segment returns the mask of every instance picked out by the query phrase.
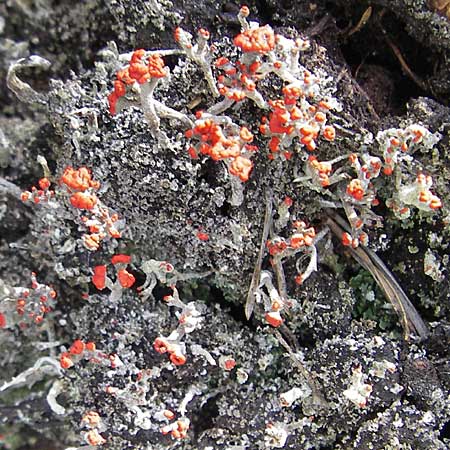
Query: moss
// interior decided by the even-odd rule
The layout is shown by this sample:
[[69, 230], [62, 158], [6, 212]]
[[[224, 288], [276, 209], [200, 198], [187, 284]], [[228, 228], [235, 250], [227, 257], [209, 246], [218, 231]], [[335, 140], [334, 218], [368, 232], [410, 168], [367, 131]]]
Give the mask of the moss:
[[353, 316], [358, 319], [371, 320], [375, 322], [380, 330], [387, 331], [395, 331], [398, 336], [400, 332], [398, 325], [398, 320], [394, 310], [377, 285], [369, 272], [362, 270], [350, 279], [349, 283], [353, 290], [356, 300], [353, 311]]

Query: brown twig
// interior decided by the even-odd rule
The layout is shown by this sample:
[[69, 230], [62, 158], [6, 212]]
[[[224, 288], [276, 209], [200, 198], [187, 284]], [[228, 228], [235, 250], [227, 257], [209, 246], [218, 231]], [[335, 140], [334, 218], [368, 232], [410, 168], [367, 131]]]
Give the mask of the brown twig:
[[401, 66], [406, 75], [423, 90], [427, 91], [429, 89], [426, 83], [416, 75], [407, 63], [400, 50], [393, 42], [390, 38], [388, 34], [382, 25], [381, 21], [386, 11], [385, 9], [380, 11], [378, 18], [378, 25], [381, 31], [386, 42], [390, 47]]
[[354, 34], [360, 31], [366, 24], [369, 20], [371, 16], [372, 12], [372, 8], [370, 5], [364, 12], [361, 17], [356, 26], [350, 29], [347, 33], [345, 37], [349, 37]]
[[[346, 247], [358, 263], [368, 271], [369, 271], [379, 286], [384, 292], [386, 297], [391, 303], [399, 318], [404, 331], [405, 340], [409, 340], [412, 334], [416, 335], [420, 340], [425, 339], [428, 335], [428, 329], [426, 325], [415, 308], [390, 271], [376, 254], [366, 247], [362, 246], [356, 248]], [[344, 231], [350, 231], [347, 223], [337, 214], [329, 209], [326, 222], [330, 229], [339, 239]]]
[[266, 205], [263, 229], [260, 246], [248, 293], [245, 306], [245, 314], [248, 321], [253, 313], [256, 298], [255, 293], [256, 290], [260, 281], [260, 276], [262, 263], [266, 247], [266, 241], [267, 241], [272, 222], [273, 198], [273, 194], [271, 190], [266, 191]]
[[300, 373], [307, 383], [311, 390], [312, 396], [312, 403], [320, 410], [324, 410], [328, 409], [328, 403], [325, 398], [321, 391], [319, 384], [315, 376], [308, 371], [298, 357], [293, 351], [290, 346], [286, 341], [278, 330], [274, 329], [273, 332], [276, 338], [280, 344], [287, 352], [291, 360]]

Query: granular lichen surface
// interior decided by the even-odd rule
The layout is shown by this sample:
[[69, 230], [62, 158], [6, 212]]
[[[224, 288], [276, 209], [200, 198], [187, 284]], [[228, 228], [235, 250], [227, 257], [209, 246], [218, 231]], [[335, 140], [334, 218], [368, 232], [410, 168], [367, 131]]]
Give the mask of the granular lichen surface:
[[448, 240], [450, 215], [448, 189], [449, 155], [448, 20], [444, 10], [427, 1], [317, 2], [293, 6], [290, 2], [249, 3], [247, 7], [229, 2], [125, 1], [95, 0], [70, 4], [45, 1], [0, 4], [0, 338], [2, 373], [0, 377], [0, 441], [5, 449], [309, 449], [445, 449], [450, 446]]

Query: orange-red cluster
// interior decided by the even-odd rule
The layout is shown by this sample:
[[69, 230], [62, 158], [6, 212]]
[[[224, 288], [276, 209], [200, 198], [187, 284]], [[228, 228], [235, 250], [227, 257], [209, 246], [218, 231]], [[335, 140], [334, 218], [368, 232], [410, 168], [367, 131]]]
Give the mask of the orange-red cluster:
[[81, 422], [86, 424], [91, 427], [97, 427], [100, 423], [101, 419], [99, 414], [95, 411], [87, 411], [83, 416], [81, 420]]
[[117, 273], [117, 275], [120, 285], [124, 288], [131, 288], [134, 284], [136, 280], [135, 279], [134, 275], [129, 272], [125, 269], [119, 269]]
[[[52, 307], [48, 303], [49, 299], [56, 299], [56, 293], [52, 288], [47, 296], [43, 294], [38, 297], [38, 305], [34, 305], [39, 309], [36, 312], [30, 311], [27, 314], [28, 318], [32, 319], [34, 323], [38, 324], [42, 322], [45, 314], [52, 311]], [[30, 291], [27, 290], [23, 292], [20, 298], [17, 299], [16, 304], [16, 311], [19, 316], [24, 316], [26, 312], [27, 306], [28, 301], [30, 297]], [[32, 299], [30, 302], [35, 303], [37, 299]]]
[[92, 216], [82, 216], [81, 220], [89, 230], [90, 234], [84, 234], [82, 238], [84, 245], [91, 250], [98, 250], [102, 240], [109, 236], [113, 238], [120, 238], [121, 234], [117, 228], [118, 215], [110, 212], [109, 208], [103, 205], [96, 194], [91, 191], [100, 189], [100, 183], [93, 180], [91, 171], [85, 167], [81, 167], [77, 169], [68, 166], [64, 171], [60, 179], [60, 184], [65, 186], [70, 195], [70, 204], [75, 208], [92, 212]]
[[426, 134], [427, 130], [420, 126], [412, 125], [403, 130], [397, 130], [397, 135], [391, 137], [386, 145], [386, 148], [384, 152], [385, 166], [383, 170], [384, 174], [389, 176], [392, 175], [398, 157], [398, 153], [404, 153], [408, 151], [411, 143], [414, 144], [421, 142]]
[[[266, 246], [271, 256], [273, 257], [271, 261], [273, 265], [278, 261], [287, 256], [291, 256], [300, 251], [309, 252], [308, 248], [314, 247], [314, 241], [316, 234], [314, 227], [307, 227], [306, 223], [302, 221], [294, 221], [293, 224], [294, 231], [288, 239], [278, 236], [266, 242]], [[271, 309], [266, 315], [266, 321], [273, 326], [278, 326], [282, 323], [282, 319], [279, 310], [283, 307], [277, 302], [271, 304]], [[309, 276], [311, 271], [307, 271], [303, 274], [297, 274], [294, 281], [298, 284], [302, 284], [305, 279]]]
[[278, 237], [280, 238], [275, 238], [267, 241], [266, 246], [271, 256], [274, 256], [282, 254], [288, 247], [288, 242], [283, 238]]
[[283, 322], [283, 320], [279, 311], [277, 310], [272, 310], [274, 311], [270, 311], [265, 314], [265, 319], [268, 324], [276, 328], [280, 326]]
[[166, 339], [162, 337], [157, 337], [154, 342], [153, 346], [156, 351], [161, 354], [167, 353], [169, 354], [169, 358], [172, 363], [177, 366], [182, 365], [186, 363], [186, 357], [183, 353], [182, 354], [178, 345], [174, 345]]
[[101, 290], [105, 289], [106, 285], [106, 278], [107, 266], [105, 265], [98, 265], [94, 266], [94, 273], [92, 276], [92, 282], [97, 289]]
[[382, 166], [380, 159], [378, 157], [374, 157], [366, 158], [366, 163], [362, 167], [356, 154], [352, 153], [349, 157], [349, 161], [354, 169], [358, 172], [360, 179], [367, 180], [378, 177]]
[[357, 179], [352, 179], [347, 186], [346, 191], [347, 194], [352, 197], [357, 201], [361, 201], [364, 197], [366, 192], [362, 183], [361, 180]]
[[90, 188], [96, 189], [96, 190], [100, 188], [100, 182], [92, 180], [92, 174], [91, 170], [85, 167], [80, 167], [79, 169], [75, 169], [69, 166], [64, 170], [64, 171], [60, 179], [60, 184], [64, 184], [68, 188], [69, 192], [78, 191], [83, 192]]
[[319, 180], [322, 187], [328, 187], [330, 184], [329, 176], [332, 170], [332, 163], [325, 161], [319, 162], [317, 158], [313, 155], [310, 155], [308, 159], [308, 163], [311, 169], [315, 174]]
[[289, 240], [289, 246], [294, 249], [297, 249], [306, 246], [310, 246], [313, 244], [315, 236], [316, 236], [315, 229], [312, 227], [307, 228], [306, 223], [302, 221], [295, 221], [293, 225], [294, 225], [295, 231], [291, 236]]
[[[303, 91], [298, 87], [293, 86], [283, 88], [284, 99], [274, 100], [268, 101], [272, 111], [268, 118], [263, 116], [260, 128], [261, 133], [267, 136], [271, 136], [268, 147], [271, 152], [269, 156], [272, 160], [279, 151], [283, 148], [283, 140], [289, 135], [288, 143], [290, 144], [292, 138], [296, 136], [303, 145], [310, 151], [316, 150], [316, 141], [320, 133], [325, 140], [333, 141], [336, 135], [334, 127], [325, 124], [326, 118], [326, 113], [331, 107], [324, 101], [319, 102], [317, 106], [310, 105], [306, 108], [299, 107], [296, 103], [297, 99], [305, 95]], [[285, 150], [284, 155], [288, 160], [291, 156], [291, 152]]]
[[[185, 33], [183, 29], [181, 27], [177, 27], [174, 32], [174, 37], [176, 41], [177, 42], [181, 42], [183, 39], [184, 33]], [[189, 48], [193, 47], [192, 46], [192, 44], [188, 44]]]
[[52, 288], [44, 284], [38, 283], [36, 272], [31, 272], [31, 289], [23, 288], [13, 288], [13, 298], [16, 298], [15, 302], [11, 301], [3, 305], [4, 307], [0, 314], [0, 328], [4, 328], [7, 326], [11, 326], [16, 323], [18, 318], [18, 323], [21, 328], [27, 327], [29, 323], [40, 324], [42, 323], [46, 314], [54, 310], [55, 302], [57, 295], [56, 291]]
[[33, 186], [30, 191], [25, 191], [21, 193], [21, 199], [24, 203], [30, 200], [34, 202], [32, 203], [38, 204], [42, 202], [46, 202], [50, 200], [50, 199], [54, 197], [55, 193], [54, 191], [49, 189], [51, 183], [48, 178], [44, 177], [44, 178], [39, 179], [38, 183], [39, 189], [37, 187]]
[[[122, 266], [129, 264], [131, 261], [131, 256], [124, 254], [116, 254], [111, 257], [111, 261], [114, 266], [119, 265], [117, 272], [117, 279], [122, 288], [131, 288], [136, 281], [135, 276], [131, 273], [125, 268]], [[107, 265], [95, 265], [94, 268], [94, 272], [91, 279], [93, 284], [99, 290], [104, 290], [107, 286]]]
[[253, 134], [245, 127], [240, 127], [239, 134], [233, 135], [227, 135], [221, 127], [211, 118], [197, 120], [195, 127], [185, 133], [186, 137], [191, 138], [196, 137], [202, 142], [195, 147], [191, 146], [188, 151], [192, 158], [198, 158], [198, 153], [210, 156], [214, 161], [223, 160], [228, 160], [229, 164], [229, 170], [231, 174], [238, 177], [244, 182], [248, 180], [253, 166], [251, 160], [242, 154], [244, 150], [251, 151], [256, 150], [256, 147], [248, 145], [253, 141]]
[[341, 239], [341, 243], [345, 246], [350, 246], [353, 248], [357, 248], [360, 244], [367, 245], [369, 240], [367, 233], [363, 232], [359, 232], [354, 238], [350, 233], [346, 232], [343, 232], [342, 235]]
[[108, 235], [113, 238], [117, 239], [121, 237], [121, 234], [116, 227], [116, 223], [119, 219], [119, 216], [115, 213], [111, 214], [108, 208], [102, 205], [98, 207], [97, 215], [92, 218], [86, 216], [82, 216], [81, 219], [89, 229], [90, 234], [84, 234], [82, 238], [84, 245], [89, 249], [94, 251], [98, 249], [102, 240]]
[[290, 238], [286, 239], [281, 237], [277, 237], [266, 242], [266, 246], [271, 256], [281, 256], [287, 250], [292, 249], [296, 250], [305, 246], [311, 246], [313, 243], [316, 235], [315, 230], [313, 227], [306, 228], [305, 222], [301, 221], [296, 221], [293, 223], [294, 227], [294, 231]]
[[247, 96], [245, 91], [249, 91], [252, 92], [256, 90], [256, 81], [257, 77], [256, 73], [262, 64], [257, 61], [253, 61], [252, 63], [247, 65], [239, 61], [233, 64], [226, 57], [219, 57], [215, 63], [216, 67], [224, 72], [217, 77], [218, 85], [218, 89], [220, 94], [225, 96], [231, 100], [238, 102], [244, 100]]
[[186, 438], [188, 429], [189, 429], [189, 421], [181, 419], [180, 419], [175, 422], [175, 423], [168, 425], [167, 425], [161, 429], [161, 433], [165, 435], [170, 433], [171, 436], [176, 439], [182, 439]]
[[60, 356], [60, 364], [61, 368], [66, 369], [71, 368], [74, 364], [73, 358], [82, 355], [86, 351], [93, 352], [97, 349], [94, 342], [89, 342], [85, 343], [84, 341], [78, 339], [73, 342], [68, 352], [63, 352]]
[[112, 115], [116, 114], [116, 104], [119, 98], [126, 94], [126, 86], [134, 84], [136, 82], [139, 84], [143, 84], [154, 78], [161, 78], [167, 75], [163, 59], [157, 54], [153, 54], [147, 57], [147, 62], [145, 63], [143, 59], [146, 52], [142, 49], [138, 49], [133, 52], [129, 65], [123, 69], [119, 70], [116, 75], [116, 79], [114, 82], [114, 91], [108, 96], [109, 108], [110, 112]]
[[242, 49], [242, 51], [246, 53], [251, 52], [256, 52], [262, 54], [269, 52], [275, 48], [275, 34], [273, 30], [269, 25], [265, 25], [265, 26], [249, 29], [237, 35], [233, 41], [234, 45]]
[[432, 210], [440, 209], [442, 207], [442, 203], [440, 199], [429, 191], [429, 187], [432, 186], [432, 181], [431, 176], [427, 176], [421, 173], [419, 173], [416, 180], [417, 184], [423, 188], [419, 192], [419, 196], [418, 198], [419, 202], [424, 203]]
[[75, 170], [71, 167], [67, 167], [60, 179], [60, 183], [66, 186], [67, 190], [71, 193], [70, 202], [72, 206], [78, 209], [92, 210], [97, 205], [98, 199], [96, 195], [85, 191], [90, 188], [97, 190], [100, 186], [100, 183], [92, 179], [91, 171], [85, 167], [81, 167]]
[[106, 443], [106, 441], [100, 434], [97, 429], [91, 429], [86, 435], [86, 439], [89, 444], [93, 446], [97, 446], [102, 445]]
[[70, 202], [72, 206], [78, 209], [91, 210], [95, 207], [98, 202], [98, 199], [96, 195], [82, 192], [77, 192], [72, 194], [70, 198]]
[[99, 446], [105, 444], [106, 440], [100, 434], [98, 429], [101, 425], [101, 418], [99, 414], [95, 411], [87, 411], [82, 417], [81, 424], [90, 428], [91, 428], [85, 435], [86, 441], [92, 446]]

